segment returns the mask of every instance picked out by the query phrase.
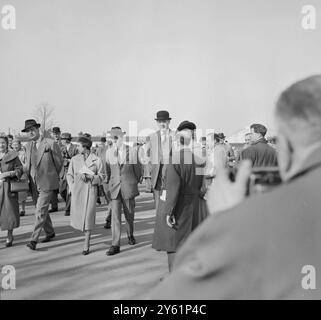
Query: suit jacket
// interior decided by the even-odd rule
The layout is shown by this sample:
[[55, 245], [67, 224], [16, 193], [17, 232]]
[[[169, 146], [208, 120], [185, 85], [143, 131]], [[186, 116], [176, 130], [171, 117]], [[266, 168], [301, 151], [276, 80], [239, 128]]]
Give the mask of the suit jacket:
[[[160, 131], [157, 131], [149, 136], [149, 140], [146, 144], [146, 148], [145, 148], [147, 155], [150, 159], [151, 167], [152, 165], [151, 175], [152, 187], [155, 188], [159, 174], [161, 166], [162, 158], [163, 160], [164, 156], [162, 153], [161, 142], [161, 136]], [[173, 145], [175, 134], [174, 130], [169, 129], [169, 139], [168, 144], [169, 148], [169, 152], [170, 154], [173, 146]], [[165, 169], [164, 169], [163, 174], [164, 176], [165, 170]]]
[[31, 151], [32, 153], [33, 142], [29, 142], [26, 146], [26, 168], [29, 175], [32, 186], [31, 191], [32, 189], [33, 198], [36, 199], [37, 188], [35, 190], [35, 186], [41, 190], [46, 191], [50, 191], [59, 189], [59, 175], [63, 166], [63, 160], [60, 148], [54, 140], [47, 138], [42, 138], [40, 143], [38, 147], [36, 156], [37, 158], [36, 162], [35, 175], [31, 177]]
[[78, 152], [77, 145], [75, 145], [71, 143], [68, 151], [65, 146], [60, 147], [63, 160], [63, 165], [62, 169], [60, 173], [60, 184], [59, 191], [62, 192], [67, 189], [68, 184], [67, 183], [67, 174], [69, 165], [72, 158], [78, 154]]
[[[321, 252], [320, 248], [321, 238], [321, 190], [320, 186], [321, 176], [321, 147], [311, 157], [297, 177], [269, 192], [250, 197], [234, 208], [214, 216], [210, 216], [189, 238], [178, 253], [172, 274], [151, 294], [154, 299], [321, 299]], [[303, 289], [308, 272], [303, 270], [306, 265], [311, 265], [315, 268], [316, 290]]]
[[242, 150], [241, 155], [241, 159], [248, 159], [252, 162], [252, 166], [255, 167], [274, 167], [278, 165], [277, 158], [277, 154], [275, 149], [267, 144], [267, 141], [264, 139], [262, 139], [246, 148], [246, 149]]
[[115, 146], [107, 150], [106, 155], [107, 184], [108, 182], [112, 200], [113, 199], [116, 199], [120, 191], [121, 192], [123, 199], [132, 199], [139, 195], [138, 184], [141, 178], [142, 174], [142, 169], [141, 165], [138, 160], [137, 150], [124, 144], [122, 157], [119, 162], [116, 155], [116, 151]]

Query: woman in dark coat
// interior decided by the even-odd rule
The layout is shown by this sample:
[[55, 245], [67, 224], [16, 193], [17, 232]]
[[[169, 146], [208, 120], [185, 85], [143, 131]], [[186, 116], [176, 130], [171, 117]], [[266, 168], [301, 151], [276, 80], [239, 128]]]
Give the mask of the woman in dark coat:
[[11, 247], [13, 242], [13, 229], [19, 227], [20, 223], [19, 207], [18, 198], [18, 193], [10, 193], [10, 180], [20, 178], [23, 172], [23, 167], [20, 161], [17, 153], [12, 151], [8, 151], [8, 137], [0, 137], [0, 226], [2, 231], [7, 230], [8, 233], [6, 243], [6, 247]]
[[201, 161], [196, 161], [196, 157], [192, 151], [188, 146], [192, 140], [193, 132], [197, 127], [192, 123], [184, 121], [177, 129], [179, 132], [178, 137], [181, 146], [179, 151], [173, 153], [172, 158], [172, 164], [167, 164], [163, 190], [160, 198], [160, 202], [157, 210], [155, 228], [152, 247], [157, 250], [166, 251], [168, 255], [168, 260], [169, 272], [171, 270], [175, 255], [175, 253], [191, 233], [196, 226], [195, 221], [200, 221], [200, 201], [204, 201], [202, 198], [204, 194], [202, 193], [203, 177], [202, 170], [204, 166]]

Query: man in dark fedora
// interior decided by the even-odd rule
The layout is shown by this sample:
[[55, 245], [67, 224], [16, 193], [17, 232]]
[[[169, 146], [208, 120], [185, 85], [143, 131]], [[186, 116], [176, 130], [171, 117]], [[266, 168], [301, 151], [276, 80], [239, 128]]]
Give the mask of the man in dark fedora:
[[31, 141], [26, 146], [26, 166], [29, 177], [33, 199], [36, 203], [36, 221], [30, 241], [27, 245], [31, 250], [35, 250], [42, 229], [44, 229], [46, 236], [42, 242], [47, 242], [54, 238], [55, 234], [49, 214], [48, 209], [55, 190], [59, 189], [59, 175], [63, 166], [63, 160], [61, 155], [61, 151], [57, 144], [54, 140], [40, 136], [40, 125], [33, 119], [25, 120], [25, 128], [21, 131], [27, 133]]
[[140, 164], [138, 161], [138, 153], [136, 149], [124, 144], [123, 137], [125, 133], [120, 127], [113, 127], [110, 132], [113, 143], [113, 147], [106, 151], [107, 182], [109, 185], [112, 202], [112, 220], [111, 224], [112, 228], [112, 244], [106, 255], [114, 255], [120, 252], [121, 226], [121, 207], [123, 210], [126, 221], [126, 228], [129, 245], [133, 245], [137, 242], [134, 237], [134, 225], [135, 203], [135, 197], [139, 195], [138, 184], [142, 175], [142, 169]]
[[232, 147], [226, 140], [226, 137], [224, 133], [218, 133], [217, 135], [220, 140], [220, 144], [224, 147], [225, 150], [227, 155], [228, 165], [229, 167], [233, 167], [233, 161], [236, 159], [233, 148]]
[[159, 203], [160, 193], [162, 188], [163, 180], [165, 169], [165, 165], [170, 162], [170, 156], [174, 140], [175, 132], [169, 128], [171, 118], [168, 111], [162, 110], [157, 112], [155, 119], [159, 130], [147, 137], [146, 147], [144, 147], [145, 153], [145, 157], [149, 158], [150, 163], [152, 168], [151, 173], [151, 181], [154, 194], [155, 203], [156, 211]]
[[[62, 149], [61, 135], [61, 131], [59, 127], [53, 127], [51, 131], [51, 135], [54, 141], [56, 142], [60, 149]], [[50, 213], [59, 211], [58, 210], [58, 199], [59, 189], [58, 189], [54, 191], [54, 194], [50, 203], [51, 204], [51, 208], [49, 211]]]
[[70, 133], [62, 133], [60, 137], [61, 143], [62, 144], [61, 151], [63, 159], [63, 169], [61, 170], [60, 177], [60, 182], [59, 191], [62, 197], [66, 203], [65, 210], [65, 216], [69, 216], [70, 214], [71, 197], [67, 181], [67, 174], [71, 158], [78, 154], [78, 151], [77, 146], [71, 143], [72, 139], [72, 137]]

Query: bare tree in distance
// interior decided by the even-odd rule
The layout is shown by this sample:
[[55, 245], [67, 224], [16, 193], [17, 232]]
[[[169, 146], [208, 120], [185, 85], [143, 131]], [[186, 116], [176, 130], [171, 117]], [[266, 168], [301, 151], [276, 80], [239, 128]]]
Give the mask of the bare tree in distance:
[[55, 107], [55, 106], [51, 105], [47, 102], [41, 102], [41, 103], [37, 105], [35, 110], [34, 115], [36, 119], [41, 125], [40, 129], [42, 134], [46, 137], [50, 136], [50, 132], [51, 128], [55, 125], [55, 123], [53, 119], [53, 115]]

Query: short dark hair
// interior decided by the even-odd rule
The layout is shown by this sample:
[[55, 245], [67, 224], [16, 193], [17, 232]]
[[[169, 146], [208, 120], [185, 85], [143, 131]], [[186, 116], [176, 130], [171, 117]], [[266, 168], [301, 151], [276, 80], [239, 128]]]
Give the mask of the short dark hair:
[[264, 138], [267, 132], [267, 128], [264, 125], [260, 124], [252, 124], [250, 127], [250, 129], [253, 129], [255, 133], [258, 133], [261, 134]]
[[8, 136], [1, 136], [0, 134], [0, 139], [3, 139], [6, 143], [8, 149], [9, 141]]
[[13, 139], [13, 135], [9, 134], [7, 136], [8, 140], [9, 138]]

